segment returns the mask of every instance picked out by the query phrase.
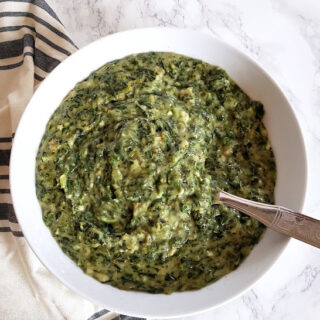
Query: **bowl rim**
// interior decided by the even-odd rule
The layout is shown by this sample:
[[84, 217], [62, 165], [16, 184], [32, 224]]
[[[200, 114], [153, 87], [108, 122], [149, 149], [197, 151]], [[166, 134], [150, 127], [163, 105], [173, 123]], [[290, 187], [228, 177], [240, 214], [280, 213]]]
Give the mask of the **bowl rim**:
[[[301, 170], [303, 170], [303, 182], [301, 196], [301, 202], [300, 206], [297, 210], [302, 211], [304, 206], [307, 192], [308, 178], [308, 161], [305, 141], [302, 129], [296, 112], [289, 101], [288, 97], [282, 89], [281, 85], [268, 73], [256, 59], [250, 56], [240, 49], [218, 38], [214, 35], [210, 35], [202, 30], [196, 30], [188, 28], [162, 27], [150, 27], [146, 28], [137, 28], [114, 33], [98, 39], [88, 44], [71, 55], [64, 60], [46, 77], [45, 82], [55, 76], [56, 70], [59, 70], [69, 61], [70, 57], [76, 56], [84, 49], [96, 43], [101, 42], [105, 39], [120, 37], [127, 35], [153, 31], [176, 32], [199, 34], [208, 37], [235, 52], [243, 58], [253, 64], [269, 81], [275, 85], [286, 101], [292, 112], [294, 121], [298, 130], [299, 139], [301, 144], [302, 155], [304, 166]], [[234, 300], [248, 291], [273, 267], [289, 244], [291, 238], [287, 238], [284, 242], [282, 249], [278, 251], [268, 269], [240, 291], [232, 295], [227, 299], [219, 303], [203, 308], [198, 308], [191, 312], [183, 313], [174, 313], [159, 315], [163, 319], [169, 319], [184, 316], [190, 316], [215, 309]], [[23, 233], [25, 234], [23, 224], [20, 224], [20, 213], [16, 208], [18, 200], [16, 196], [14, 176], [14, 169], [17, 162], [16, 157], [18, 147], [15, 139], [13, 139], [9, 168], [10, 186], [12, 198], [12, 203], [19, 223]], [[81, 291], [72, 284], [61, 277], [52, 267], [47, 265], [26, 236], [25, 238], [29, 246], [40, 261], [61, 283], [65, 285], [80, 296], [85, 298], [95, 304], [97, 304], [96, 300], [92, 298], [85, 292]], [[128, 314], [138, 317], [158, 317], [153, 314], [132, 311], [126, 312], [126, 308], [121, 309], [112, 307], [112, 312]], [[33, 101], [35, 93], [30, 100], [21, 117], [15, 133], [15, 137], [22, 135], [20, 123], [24, 120], [28, 107]]]

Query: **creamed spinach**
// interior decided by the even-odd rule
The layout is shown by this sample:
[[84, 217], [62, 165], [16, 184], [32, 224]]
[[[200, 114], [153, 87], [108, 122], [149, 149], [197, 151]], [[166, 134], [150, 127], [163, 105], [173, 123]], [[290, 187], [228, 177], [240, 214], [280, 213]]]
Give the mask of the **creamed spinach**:
[[36, 166], [36, 188], [45, 223], [64, 252], [89, 275], [100, 281], [123, 289], [162, 293], [198, 289], [220, 278], [236, 268], [259, 240], [265, 228], [259, 222], [216, 201], [219, 188], [239, 196], [262, 202], [273, 203], [276, 173], [274, 157], [263, 122], [264, 108], [260, 102], [252, 101], [222, 69], [199, 60], [172, 53], [149, 52], [130, 56], [107, 63], [75, 86], [61, 103], [49, 121], [38, 152]]

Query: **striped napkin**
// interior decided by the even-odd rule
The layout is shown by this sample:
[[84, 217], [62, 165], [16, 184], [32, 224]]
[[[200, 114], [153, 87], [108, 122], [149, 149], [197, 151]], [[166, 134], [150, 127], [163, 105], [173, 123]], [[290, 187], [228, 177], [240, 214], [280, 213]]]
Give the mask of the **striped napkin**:
[[62, 284], [40, 263], [26, 243], [18, 223], [13, 209], [9, 184], [9, 164], [11, 145], [18, 122], [27, 104], [35, 90], [48, 74], [63, 60], [78, 48], [66, 34], [65, 30], [57, 16], [44, 0], [16, 0], [6, 1], [0, 0], [0, 289], [0, 319], [10, 320], [15, 319], [78, 319], [86, 319], [90, 320], [101, 319], [133, 320], [138, 318], [120, 315], [98, 307], [77, 295]]

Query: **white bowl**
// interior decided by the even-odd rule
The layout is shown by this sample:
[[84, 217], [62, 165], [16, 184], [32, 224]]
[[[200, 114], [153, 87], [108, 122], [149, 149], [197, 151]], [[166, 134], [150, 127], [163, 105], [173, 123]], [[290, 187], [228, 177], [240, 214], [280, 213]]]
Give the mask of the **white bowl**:
[[276, 203], [297, 210], [302, 210], [305, 194], [307, 174], [307, 166], [305, 149], [301, 131], [293, 111], [280, 88], [261, 67], [244, 54], [228, 45], [210, 36], [195, 31], [163, 28], [151, 28], [123, 32], [111, 35], [101, 39], [80, 50], [61, 63], [46, 79], [34, 95], [23, 115], [16, 133], [11, 156], [10, 171], [11, 190], [15, 211], [24, 234], [31, 247], [42, 262], [56, 277], [73, 290], [97, 304], [117, 312], [135, 316], [166, 318], [194, 314], [220, 305], [241, 294], [250, 287], [273, 265], [288, 243], [289, 238], [268, 230], [262, 240], [238, 269], [212, 284], [200, 290], [180, 293], [174, 293], [170, 295], [123, 291], [106, 284], [102, 284], [82, 272], [61, 250], [43, 222], [40, 207], [36, 197], [35, 180], [35, 161], [37, 150], [49, 118], [67, 93], [80, 81], [106, 62], [134, 53], [153, 51], [170, 51], [201, 59], [207, 62], [224, 68], [229, 74], [251, 98], [262, 101], [267, 112], [264, 119], [275, 154], [277, 166]]

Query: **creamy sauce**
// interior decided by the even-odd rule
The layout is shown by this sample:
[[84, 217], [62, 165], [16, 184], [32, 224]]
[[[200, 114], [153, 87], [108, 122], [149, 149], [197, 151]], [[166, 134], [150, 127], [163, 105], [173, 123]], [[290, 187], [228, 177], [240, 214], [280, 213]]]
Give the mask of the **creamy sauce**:
[[262, 104], [249, 98], [222, 69], [188, 57], [172, 53], [155, 53], [151, 52], [129, 56], [106, 64], [77, 85], [65, 98], [49, 121], [37, 155], [36, 174], [37, 195], [42, 209], [44, 221], [63, 251], [88, 274], [100, 281], [124, 289], [162, 293], [198, 289], [220, 278], [236, 268], [259, 240], [265, 228], [259, 222], [217, 201], [218, 188], [242, 197], [273, 204], [276, 173], [274, 157], [262, 119], [264, 113]]

